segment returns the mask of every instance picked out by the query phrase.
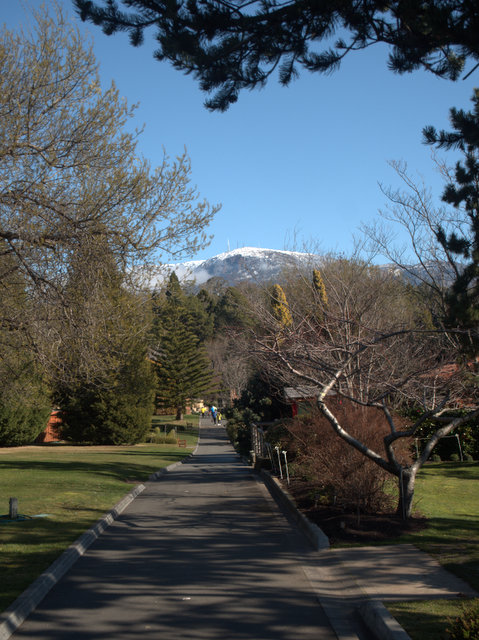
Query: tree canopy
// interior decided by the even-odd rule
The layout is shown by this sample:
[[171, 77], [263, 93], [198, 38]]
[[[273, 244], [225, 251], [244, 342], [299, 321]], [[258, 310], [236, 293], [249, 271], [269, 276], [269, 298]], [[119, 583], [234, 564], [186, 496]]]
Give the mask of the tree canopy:
[[159, 60], [168, 60], [178, 69], [191, 74], [199, 81], [202, 90], [217, 93], [205, 104], [211, 109], [225, 110], [236, 101], [241, 90], [263, 86], [274, 72], [278, 72], [281, 83], [287, 85], [298, 73], [298, 69], [326, 73], [334, 71], [348, 53], [382, 43], [389, 47], [388, 67], [402, 74], [422, 67], [438, 76], [455, 80], [464, 72], [468, 61], [474, 64], [479, 63], [479, 6], [469, 0], [393, 0], [387, 3], [370, 0], [357, 1], [275, 0], [233, 1], [227, 3], [215, 0], [181, 0], [173, 4], [165, 0], [73, 0], [81, 17], [101, 26], [108, 36], [121, 30], [128, 32], [131, 44], [137, 46], [143, 42], [145, 29], [154, 28], [157, 47], [153, 55]]
[[138, 133], [125, 132], [125, 127], [133, 112], [113, 85], [104, 91], [101, 87], [96, 62], [90, 47], [74, 26], [68, 24], [59, 10], [54, 17], [44, 11], [36, 14], [33, 32], [14, 32], [4, 29], [0, 36], [0, 232], [2, 254], [10, 253], [17, 265], [38, 288], [62, 282], [66, 265], [78, 246], [95, 236], [107, 236], [111, 250], [128, 266], [163, 253], [190, 255], [207, 240], [204, 231], [217, 208], [199, 200], [195, 189], [189, 185], [190, 164], [186, 154], [172, 163], [166, 158], [161, 166], [154, 168], [136, 151]]
[[0, 310], [0, 441], [31, 441], [44, 426], [44, 411], [53, 400], [69, 413], [68, 426], [72, 439], [94, 442], [135, 442], [150, 425], [154, 372], [146, 358], [150, 321], [147, 295], [141, 292], [140, 279], [148, 263], [160, 261], [163, 255], [188, 256], [208, 242], [205, 230], [217, 209], [201, 199], [190, 183], [190, 163], [186, 153], [172, 161], [166, 157], [156, 169], [138, 153], [137, 142], [141, 132], [127, 128], [134, 110], [122, 99], [114, 85], [103, 89], [90, 44], [75, 26], [68, 23], [58, 5], [51, 14], [45, 7], [32, 13], [31, 27], [16, 30], [0, 29], [0, 288], [2, 299]]
[[448, 234], [443, 225], [438, 225], [435, 230], [436, 238], [446, 252], [451, 254], [462, 262], [462, 269], [457, 273], [453, 284], [447, 294], [446, 301], [448, 305], [446, 321], [447, 325], [465, 331], [463, 342], [468, 355], [477, 356], [479, 349], [479, 130], [479, 89], [475, 89], [472, 99], [474, 108], [469, 112], [452, 108], [449, 115], [454, 132], [438, 131], [432, 126], [424, 128], [424, 135], [427, 143], [446, 149], [459, 148], [463, 154], [463, 160], [456, 163], [453, 179], [447, 184], [442, 197], [443, 201], [458, 209], [463, 209], [467, 218], [467, 230], [458, 228]]
[[157, 302], [155, 313], [155, 324], [153, 332], [151, 353], [155, 363], [158, 381], [156, 401], [157, 406], [164, 409], [174, 408], [176, 412], [176, 419], [180, 420], [188, 402], [203, 398], [214, 390], [213, 373], [209, 359], [198, 335], [198, 319], [192, 311], [190, 303], [193, 298], [185, 295], [174, 271], [169, 278], [164, 299]]

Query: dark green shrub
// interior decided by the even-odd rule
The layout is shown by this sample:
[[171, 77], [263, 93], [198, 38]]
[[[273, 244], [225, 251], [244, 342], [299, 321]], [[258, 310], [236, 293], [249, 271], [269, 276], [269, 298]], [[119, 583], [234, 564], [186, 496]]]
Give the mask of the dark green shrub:
[[235, 408], [226, 411], [227, 424], [226, 429], [229, 438], [233, 445], [241, 455], [248, 455], [251, 448], [251, 425], [258, 421], [258, 417], [254, 412], [249, 409], [240, 410]]
[[457, 462], [461, 461], [460, 460], [460, 456], [458, 454], [454, 453], [450, 455], [450, 461]]
[[434, 462], [441, 462], [441, 457], [437, 454], [433, 454], [430, 459]]
[[0, 405], [0, 446], [20, 446], [33, 443], [38, 435], [45, 429], [51, 410], [50, 406], [36, 407], [29, 407], [18, 402], [12, 406]]
[[143, 441], [151, 426], [155, 381], [150, 365], [144, 358], [127, 364], [115, 374], [114, 384], [86, 384], [69, 390], [68, 394], [57, 394], [58, 402], [62, 408], [64, 425], [63, 432], [65, 439], [84, 444], [135, 444]]
[[472, 605], [473, 606], [464, 606], [462, 615], [453, 620], [450, 621], [451, 627], [447, 629], [450, 640], [479, 640], [479, 600], [476, 599]]
[[474, 462], [473, 456], [470, 454], [465, 454], [464, 457], [464, 461], [470, 463]]

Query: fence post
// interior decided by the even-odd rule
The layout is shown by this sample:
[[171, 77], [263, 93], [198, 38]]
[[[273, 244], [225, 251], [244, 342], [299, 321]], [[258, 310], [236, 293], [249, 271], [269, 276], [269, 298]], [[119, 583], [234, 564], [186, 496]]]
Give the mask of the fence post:
[[14, 520], [16, 520], [18, 516], [18, 499], [14, 497], [11, 497], [9, 501], [9, 519]]

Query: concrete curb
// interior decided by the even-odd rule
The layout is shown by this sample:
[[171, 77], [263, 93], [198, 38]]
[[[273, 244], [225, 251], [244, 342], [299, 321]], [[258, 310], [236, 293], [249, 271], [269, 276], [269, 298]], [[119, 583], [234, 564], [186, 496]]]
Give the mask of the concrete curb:
[[280, 481], [265, 470], [261, 469], [259, 474], [270, 491], [273, 496], [284, 506], [299, 528], [308, 539], [316, 550], [322, 550], [330, 547], [329, 539], [319, 527], [310, 521], [298, 510], [294, 501], [287, 491], [281, 486]]
[[[370, 599], [359, 586], [355, 583], [358, 594], [367, 599], [357, 607], [357, 611], [362, 620], [372, 634], [379, 640], [412, 640], [396, 619], [392, 616], [383, 603], [378, 600]], [[308, 520], [298, 509], [293, 498], [282, 485], [278, 479], [265, 470], [261, 469], [259, 475], [272, 494], [287, 511], [299, 528], [312, 544], [317, 551], [326, 550], [330, 548], [329, 540], [322, 530], [316, 525]], [[351, 637], [343, 634], [337, 624], [337, 620], [330, 620], [332, 625], [339, 637]], [[331, 607], [326, 606], [330, 619]]]
[[359, 613], [367, 627], [373, 632], [376, 637], [382, 640], [412, 640], [407, 633], [400, 625], [398, 621], [392, 616], [383, 603], [377, 600], [369, 600], [358, 607]]
[[[73, 543], [0, 615], [0, 640], [8, 640], [24, 621], [35, 609], [47, 594], [111, 523], [115, 521], [132, 501], [145, 490], [146, 485], [139, 484], [123, 498], [92, 527], [84, 533]], [[196, 454], [199, 446], [199, 436], [198, 442], [194, 451], [180, 461], [172, 464], [150, 475], [147, 481], [156, 481], [164, 474], [183, 464], [187, 460]]]

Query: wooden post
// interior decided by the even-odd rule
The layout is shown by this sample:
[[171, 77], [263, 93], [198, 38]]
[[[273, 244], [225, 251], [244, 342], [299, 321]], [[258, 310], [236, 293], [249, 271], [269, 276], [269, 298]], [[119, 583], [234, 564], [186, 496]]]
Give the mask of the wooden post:
[[14, 497], [11, 497], [9, 501], [9, 517], [12, 521], [13, 520], [17, 519], [18, 515], [18, 499]]

